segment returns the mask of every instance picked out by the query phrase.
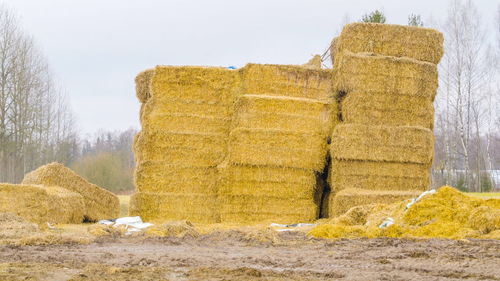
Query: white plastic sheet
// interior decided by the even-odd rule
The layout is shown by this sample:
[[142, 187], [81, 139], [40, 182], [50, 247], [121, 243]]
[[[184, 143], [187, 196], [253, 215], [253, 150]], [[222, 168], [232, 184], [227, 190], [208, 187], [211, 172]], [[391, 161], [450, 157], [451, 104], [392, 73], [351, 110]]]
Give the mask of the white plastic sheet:
[[134, 217], [124, 217], [115, 219], [107, 220], [102, 220], [97, 223], [115, 227], [124, 226], [127, 230], [126, 234], [129, 234], [135, 232], [139, 232], [150, 227], [155, 225], [151, 223], [147, 223], [143, 222], [140, 216], [136, 216]]

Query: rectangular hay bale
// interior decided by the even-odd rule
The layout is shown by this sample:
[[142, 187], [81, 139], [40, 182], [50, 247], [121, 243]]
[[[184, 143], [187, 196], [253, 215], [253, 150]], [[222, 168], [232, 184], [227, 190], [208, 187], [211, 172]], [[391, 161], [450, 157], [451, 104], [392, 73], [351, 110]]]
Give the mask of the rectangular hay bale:
[[443, 42], [444, 38], [442, 33], [434, 29], [418, 27], [388, 24], [368, 23], [353, 23], [344, 26], [340, 36], [334, 47], [336, 51], [349, 51], [355, 53], [359, 53], [368, 52], [387, 56], [402, 57], [407, 57], [422, 61], [438, 64], [444, 52]]
[[141, 120], [148, 120], [152, 116], [172, 115], [176, 116], [181, 115], [195, 116], [199, 115], [217, 118], [230, 118], [233, 109], [232, 105], [219, 104], [193, 100], [183, 99], [170, 99], [168, 100], [152, 100], [142, 105], [140, 116]]
[[346, 161], [333, 159], [329, 173], [329, 180], [332, 190], [337, 191], [354, 188], [358, 189], [373, 190], [403, 190], [424, 191], [429, 189], [431, 182], [430, 165], [426, 164], [403, 163], [381, 162], [359, 161]]
[[407, 58], [399, 58], [359, 53], [355, 53], [344, 52], [335, 59], [335, 76], [333, 80], [334, 88], [339, 92], [361, 92], [367, 94], [374, 93], [388, 93], [396, 95], [405, 95], [423, 98], [433, 101], [438, 87], [438, 74], [436, 65]]
[[277, 130], [301, 132], [329, 136], [334, 125], [337, 120], [337, 104], [327, 103], [312, 99], [261, 95], [243, 95], [238, 100], [236, 104], [232, 127], [263, 129]]
[[149, 99], [151, 95], [150, 94], [150, 88], [151, 80], [156, 70], [152, 69], [148, 69], [146, 70], [141, 72], [137, 75], [135, 79], [136, 91], [136, 95], [138, 99], [141, 103], [146, 103]]
[[146, 221], [188, 220], [193, 222], [202, 223], [216, 223], [220, 221], [217, 205], [217, 195], [184, 194], [170, 193], [142, 192], [138, 192], [131, 196], [130, 202], [129, 215], [135, 216], [139, 216]]
[[222, 222], [243, 223], [260, 223], [267, 222], [286, 223], [311, 222], [317, 219], [319, 214], [318, 207], [312, 200], [264, 196], [242, 195], [226, 195], [224, 196], [219, 196], [220, 206], [221, 209], [220, 214]]
[[223, 180], [219, 183], [218, 194], [221, 195], [240, 195], [263, 196], [297, 199], [313, 199], [316, 192], [316, 185], [307, 185], [298, 183], [278, 182], [257, 182], [241, 180], [237, 181]]
[[118, 217], [120, 209], [118, 197], [114, 194], [89, 182], [61, 164], [55, 162], [41, 167], [25, 175], [22, 184], [35, 184], [49, 186], [59, 186], [82, 195], [85, 203], [85, 216], [87, 220], [94, 221]]
[[215, 117], [207, 115], [203, 115], [197, 114], [198, 115], [184, 114], [153, 114], [141, 119], [142, 129], [146, 131], [159, 131], [175, 133], [195, 133], [218, 134], [227, 134], [230, 127], [230, 118], [222, 117]]
[[329, 217], [335, 217], [343, 214], [353, 207], [363, 205], [376, 203], [379, 204], [389, 204], [416, 197], [423, 193], [420, 191], [396, 191], [392, 190], [386, 191], [376, 190], [378, 191], [358, 189], [344, 189], [337, 193], [330, 194], [329, 201]]
[[240, 88], [240, 76], [238, 71], [220, 67], [175, 66], [157, 66], [151, 82], [151, 96], [156, 100], [184, 99], [215, 104], [223, 104], [228, 105], [232, 104], [236, 95]]
[[32, 222], [40, 224], [49, 223], [62, 223], [66, 224], [73, 223], [83, 223], [85, 207], [83, 197], [79, 194], [60, 187], [52, 186], [30, 185], [25, 185], [3, 184], [0, 184], [0, 212], [9, 212], [20, 216]]
[[279, 183], [281, 182], [294, 183], [306, 185], [316, 185], [316, 172], [307, 169], [303, 169], [274, 166], [259, 166], [237, 165], [229, 165], [220, 169], [221, 177], [231, 181], [236, 181], [240, 180], [254, 182], [274, 182]]
[[134, 138], [134, 151], [137, 162], [146, 161], [161, 161], [168, 164], [190, 165], [199, 167], [210, 166], [216, 166], [223, 160], [226, 154], [226, 135], [214, 134], [184, 133], [175, 133], [142, 131]]
[[228, 153], [229, 163], [234, 164], [257, 165], [266, 165], [308, 169], [320, 171], [324, 168], [326, 156], [327, 144], [326, 140], [321, 136], [274, 130], [245, 129], [237, 128], [230, 133]]
[[219, 177], [217, 168], [189, 167], [184, 167], [177, 165], [169, 165], [162, 162], [146, 161], [137, 163], [134, 175], [134, 182], [136, 187], [139, 192], [178, 193], [209, 194], [217, 194], [217, 182]]
[[367, 94], [360, 92], [350, 92], [343, 100], [341, 105], [343, 122], [370, 125], [403, 126], [417, 126], [432, 129], [434, 124], [434, 107], [431, 101], [427, 99], [418, 97], [399, 95], [384, 93], [371, 93]]
[[434, 153], [434, 136], [431, 130], [422, 127], [400, 126], [396, 127], [392, 126], [373, 126], [358, 124], [344, 124], [336, 126], [332, 135], [331, 154], [333, 159], [346, 160], [358, 160], [407, 163], [430, 164], [432, 161]]
[[242, 70], [242, 92], [246, 94], [268, 95], [275, 96], [285, 96], [306, 98], [322, 100], [332, 100], [332, 91], [330, 78], [331, 74], [330, 70], [310, 69], [302, 66], [282, 65], [254, 64], [247, 64]]

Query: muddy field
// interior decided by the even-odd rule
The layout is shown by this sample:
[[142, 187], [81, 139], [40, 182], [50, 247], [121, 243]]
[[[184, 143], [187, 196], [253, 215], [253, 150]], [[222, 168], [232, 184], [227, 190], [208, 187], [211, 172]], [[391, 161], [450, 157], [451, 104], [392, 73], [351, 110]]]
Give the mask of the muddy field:
[[88, 245], [12, 246], [0, 246], [0, 280], [330, 280], [334, 279], [347, 280], [500, 280], [500, 240], [414, 240], [392, 239], [321, 240], [307, 238], [301, 233], [284, 232], [271, 240], [257, 240], [237, 232], [206, 234], [198, 237], [137, 239], [133, 238], [104, 238]]

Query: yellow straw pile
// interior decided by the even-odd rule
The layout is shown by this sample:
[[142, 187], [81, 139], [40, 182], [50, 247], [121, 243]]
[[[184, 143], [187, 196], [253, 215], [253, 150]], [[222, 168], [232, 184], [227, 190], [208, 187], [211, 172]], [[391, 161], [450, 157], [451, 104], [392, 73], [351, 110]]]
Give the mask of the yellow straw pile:
[[354, 206], [372, 203], [388, 203], [412, 197], [429, 188], [430, 182], [430, 168], [433, 157], [433, 135], [432, 131], [434, 118], [433, 102], [438, 85], [436, 65], [443, 54], [443, 38], [441, 33], [431, 29], [371, 23], [356, 23], [345, 26], [340, 36], [332, 41], [332, 52], [334, 64], [333, 86], [339, 106], [342, 123], [336, 127], [332, 135], [331, 153], [332, 163], [329, 173], [329, 181], [333, 192], [329, 202], [329, 215], [335, 216], [343, 213]]
[[[28, 185], [56, 186], [61, 187], [63, 191], [66, 190], [70, 194], [75, 193], [79, 194], [83, 197], [84, 207], [75, 205], [75, 208], [80, 208], [84, 214], [85, 220], [92, 221], [96, 221], [104, 219], [116, 218], [119, 214], [119, 201], [117, 196], [110, 192], [100, 187], [90, 183], [60, 163], [50, 163], [35, 170], [25, 175], [22, 183]], [[58, 193], [65, 193], [61, 191]]]
[[9, 184], [0, 184], [0, 213], [13, 213], [25, 218], [30, 221], [38, 224], [49, 223], [81, 223], [84, 219], [86, 209], [84, 199], [80, 194], [55, 186], [28, 185], [24, 184], [19, 185]]

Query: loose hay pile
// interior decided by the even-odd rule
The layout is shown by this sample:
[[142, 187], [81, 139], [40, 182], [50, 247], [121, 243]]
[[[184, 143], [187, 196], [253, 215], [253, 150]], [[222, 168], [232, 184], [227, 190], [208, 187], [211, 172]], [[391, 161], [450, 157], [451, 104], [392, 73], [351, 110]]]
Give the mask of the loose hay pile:
[[83, 198], [80, 194], [55, 186], [23, 185], [5, 184], [0, 184], [0, 213], [9, 212], [27, 219], [32, 222], [41, 224], [50, 223], [79, 223], [83, 222], [85, 207]]
[[219, 220], [217, 205], [217, 188], [218, 174], [217, 167], [226, 157], [227, 144], [232, 108], [240, 83], [238, 71], [214, 67], [179, 67], [159, 66], [152, 70], [140, 73], [136, 79], [137, 96], [142, 103], [141, 114], [142, 131], [135, 138], [134, 149], [137, 164], [135, 174], [135, 184], [138, 192], [131, 199], [130, 214], [139, 215], [146, 220], [178, 220], [187, 219], [192, 221], [213, 223]]
[[332, 160], [329, 173], [329, 180], [332, 190], [332, 194], [329, 199], [329, 215], [339, 215], [354, 206], [370, 203], [388, 203], [412, 197], [420, 191], [428, 189], [430, 185], [430, 172], [434, 151], [433, 145], [434, 139], [432, 131], [434, 116], [433, 102], [438, 85], [437, 65], [443, 53], [443, 38], [441, 33], [430, 29], [371, 23], [356, 23], [345, 26], [340, 37], [332, 41], [332, 54], [334, 62], [333, 88], [340, 103], [339, 109], [342, 122], [333, 131], [330, 153]]
[[[323, 223], [312, 230], [308, 235], [324, 238], [396, 237], [413, 238], [417, 237], [428, 238], [447, 238], [458, 239], [467, 238], [500, 239], [500, 199], [485, 200], [468, 196], [451, 187], [444, 186], [438, 189], [436, 193], [426, 195], [407, 209], [408, 200], [389, 204], [377, 204], [363, 205], [352, 208], [344, 214]], [[393, 218], [394, 224], [381, 228], [380, 225], [389, 218]]]
[[85, 219], [91, 221], [96, 221], [102, 219], [116, 218], [119, 214], [119, 201], [116, 195], [87, 181], [59, 163], [52, 163], [41, 167], [25, 175], [22, 183], [28, 185], [58, 186], [68, 190], [73, 192], [79, 194], [83, 197], [84, 207], [75, 204], [61, 203], [60, 206], [77, 207], [84, 212]]

